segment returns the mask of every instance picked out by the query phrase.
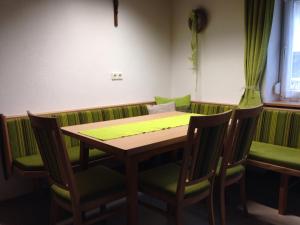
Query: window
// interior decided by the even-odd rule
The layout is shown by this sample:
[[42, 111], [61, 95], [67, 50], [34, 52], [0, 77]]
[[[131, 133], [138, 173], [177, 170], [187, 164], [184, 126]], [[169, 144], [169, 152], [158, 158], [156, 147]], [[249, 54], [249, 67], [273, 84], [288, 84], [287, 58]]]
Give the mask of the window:
[[283, 41], [283, 45], [281, 63], [281, 96], [285, 99], [300, 98], [300, 0], [285, 0], [284, 18]]

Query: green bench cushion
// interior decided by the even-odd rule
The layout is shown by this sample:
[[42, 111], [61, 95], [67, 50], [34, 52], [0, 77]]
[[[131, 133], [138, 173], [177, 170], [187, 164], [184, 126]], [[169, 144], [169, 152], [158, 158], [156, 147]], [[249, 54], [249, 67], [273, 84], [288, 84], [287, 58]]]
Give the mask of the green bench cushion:
[[[28, 171], [32, 171], [43, 170], [43, 163], [40, 154], [32, 154], [34, 155], [25, 156], [17, 158], [14, 160], [14, 164], [18, 167], [24, 170]], [[71, 147], [73, 148], [68, 148], [69, 160], [70, 158], [71, 163], [79, 163], [80, 151], [79, 147]], [[100, 159], [100, 158], [105, 156], [106, 154], [105, 152], [95, 149], [93, 149], [89, 151], [89, 159], [92, 160]]]
[[276, 165], [290, 168], [298, 170], [300, 170], [300, 149], [292, 148], [283, 146], [260, 142], [253, 141], [252, 144], [249, 155], [249, 158], [252, 159]]
[[[141, 187], [146, 186], [154, 189], [159, 190], [171, 195], [176, 195], [178, 181], [180, 170], [180, 166], [175, 163], [171, 163], [158, 167], [142, 172], [141, 172], [139, 176], [141, 184]], [[210, 182], [207, 180], [205, 180], [201, 182], [200, 183], [189, 186], [186, 187], [185, 192], [185, 197], [191, 196], [205, 191], [210, 187]]]
[[[124, 191], [125, 189], [124, 177], [120, 174], [108, 168], [101, 166], [96, 166], [84, 171], [74, 174], [75, 181], [77, 186], [80, 197], [80, 201], [83, 202], [99, 198], [104, 197], [109, 194]], [[60, 198], [66, 201], [70, 201], [71, 197], [69, 191], [62, 188], [56, 185], [52, 185], [51, 190]]]

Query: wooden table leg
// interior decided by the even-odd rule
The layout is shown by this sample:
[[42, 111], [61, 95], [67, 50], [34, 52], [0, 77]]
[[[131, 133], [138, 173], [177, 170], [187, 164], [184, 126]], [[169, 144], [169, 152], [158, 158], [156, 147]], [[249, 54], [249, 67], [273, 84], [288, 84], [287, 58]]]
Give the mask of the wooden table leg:
[[127, 225], [138, 225], [138, 164], [136, 160], [129, 158], [126, 161], [126, 172], [127, 192]]
[[80, 142], [80, 166], [82, 170], [84, 170], [88, 168], [89, 152], [89, 148], [84, 142]]

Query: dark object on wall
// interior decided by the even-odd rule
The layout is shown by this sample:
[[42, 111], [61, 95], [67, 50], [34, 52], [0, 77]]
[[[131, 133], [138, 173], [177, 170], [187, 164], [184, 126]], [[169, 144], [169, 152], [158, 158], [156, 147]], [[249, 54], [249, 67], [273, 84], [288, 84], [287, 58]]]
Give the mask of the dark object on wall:
[[119, 0], [113, 0], [114, 10], [114, 26], [117, 27], [118, 25], [118, 12], [119, 4]]
[[[203, 8], [198, 8], [192, 11], [196, 14], [197, 20], [197, 33], [199, 33], [203, 31], [206, 27], [208, 23], [208, 16], [207, 11]], [[191, 30], [192, 28], [192, 20], [190, 17], [188, 21], [189, 27]]]

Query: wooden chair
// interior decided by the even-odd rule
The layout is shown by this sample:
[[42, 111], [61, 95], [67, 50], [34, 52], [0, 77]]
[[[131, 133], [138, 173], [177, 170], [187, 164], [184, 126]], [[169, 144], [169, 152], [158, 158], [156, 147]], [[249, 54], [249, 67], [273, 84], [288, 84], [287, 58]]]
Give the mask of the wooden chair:
[[226, 225], [225, 193], [225, 188], [235, 183], [240, 183], [240, 193], [243, 205], [244, 211], [246, 214], [248, 213], [246, 200], [245, 179], [245, 165], [256, 128], [258, 119], [260, 114], [262, 110], [262, 105], [254, 108], [242, 109], [236, 109], [233, 114], [230, 126], [228, 130], [227, 138], [224, 150], [223, 157], [221, 164], [218, 169], [217, 173], [217, 177], [220, 185], [220, 194], [221, 216], [221, 224]]
[[8, 144], [8, 139], [6, 135], [5, 136], [5, 131], [6, 127], [5, 118], [3, 114], [0, 114], [0, 156], [2, 160], [2, 167], [3, 173], [5, 180], [7, 180], [11, 174], [10, 175], [11, 168], [8, 162], [13, 160], [11, 158], [10, 156], [12, 155], [5, 154], [5, 149]]
[[65, 144], [63, 140], [61, 131], [58, 125], [56, 118], [46, 118], [33, 115], [28, 112], [28, 113], [32, 126], [45, 167], [49, 174], [49, 179], [52, 195], [51, 211], [50, 220], [50, 224], [55, 224], [57, 219], [58, 205], [68, 211], [72, 212], [73, 216], [73, 223], [76, 225], [87, 224], [91, 224], [105, 218], [111, 214], [112, 212], [102, 213], [88, 220], [85, 213], [88, 210], [102, 206], [109, 202], [119, 199], [125, 196], [125, 186], [123, 176], [114, 171], [102, 166], [96, 166], [84, 171], [74, 174], [67, 153]]
[[181, 165], [175, 163], [171, 163], [140, 173], [140, 190], [145, 193], [153, 196], [165, 201], [170, 209], [174, 209], [176, 224], [183, 225], [182, 215], [182, 211], [185, 206], [195, 203], [203, 199], [208, 199], [209, 215], [209, 219], [210, 225], [214, 225], [213, 190], [215, 174], [217, 165], [222, 149], [224, 139], [232, 111], [229, 111], [221, 114], [208, 116], [195, 116], [191, 117], [187, 133], [187, 139], [183, 155], [183, 160]]

